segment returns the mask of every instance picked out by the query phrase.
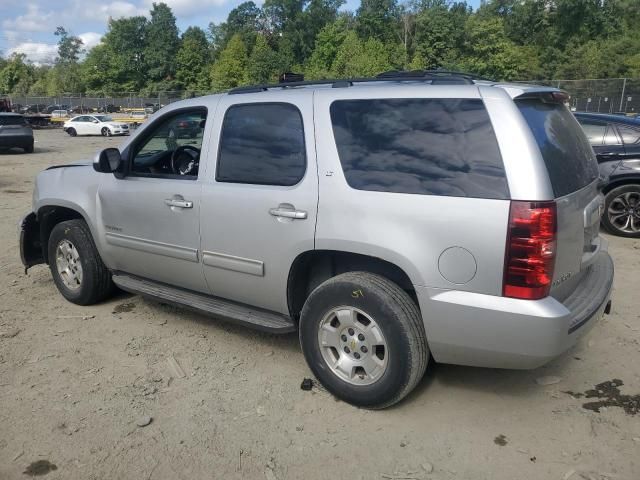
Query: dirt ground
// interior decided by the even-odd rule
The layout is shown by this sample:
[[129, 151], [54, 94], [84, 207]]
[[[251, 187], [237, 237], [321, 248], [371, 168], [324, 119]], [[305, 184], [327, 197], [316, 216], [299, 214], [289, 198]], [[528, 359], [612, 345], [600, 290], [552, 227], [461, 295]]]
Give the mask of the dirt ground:
[[278, 336], [263, 334], [125, 294], [95, 307], [80, 307], [67, 302], [58, 294], [46, 266], [36, 266], [25, 276], [19, 258], [16, 227], [19, 217], [30, 209], [33, 180], [37, 172], [50, 165], [91, 158], [98, 149], [119, 144], [118, 138], [70, 138], [60, 131], [36, 131], [36, 154], [0, 153], [0, 305], [0, 479], [18, 479], [45, 473], [47, 479], [473, 479], [640, 479], [640, 312], [640, 241], [607, 236], [617, 268], [613, 309], [576, 347], [557, 360], [535, 371], [503, 371], [431, 364], [424, 380], [414, 393], [394, 408], [375, 412], [353, 408], [314, 386], [313, 391], [300, 390], [300, 382], [310, 374], [299, 348], [296, 335]]

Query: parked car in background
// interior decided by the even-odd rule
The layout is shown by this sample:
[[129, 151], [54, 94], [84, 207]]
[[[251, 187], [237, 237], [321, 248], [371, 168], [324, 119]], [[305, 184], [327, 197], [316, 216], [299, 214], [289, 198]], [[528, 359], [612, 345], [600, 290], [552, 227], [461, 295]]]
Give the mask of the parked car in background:
[[597, 157], [600, 173], [605, 180], [603, 191], [605, 195], [605, 210], [602, 220], [603, 227], [611, 233], [621, 236], [640, 238], [640, 122], [637, 118], [606, 114], [584, 113], [578, 112], [574, 114], [584, 130]]
[[68, 116], [69, 114], [68, 110], [63, 109], [61, 110], [54, 110], [51, 112], [50, 113], [52, 118], [64, 118]]
[[[609, 310], [614, 267], [598, 228], [603, 204], [595, 156], [579, 124], [563, 104], [568, 95], [553, 88], [477, 80], [466, 74], [439, 72], [390, 72], [377, 78], [253, 86], [172, 103], [153, 115], [120, 149], [106, 148], [91, 162], [50, 167], [36, 177], [32, 207], [21, 223], [20, 247], [24, 267], [47, 262], [59, 293], [72, 302], [86, 306], [109, 298], [115, 286], [275, 334], [297, 331], [307, 364], [326, 389], [347, 402], [367, 408], [383, 408], [398, 402], [419, 383], [432, 356], [437, 362], [500, 368], [536, 368], [567, 350]], [[167, 137], [169, 126], [195, 121], [199, 130], [194, 140]]]
[[31, 105], [27, 105], [23, 107], [20, 109], [20, 113], [25, 114], [36, 114], [41, 113], [39, 114], [47, 113], [47, 106], [44, 104], [35, 104]]
[[70, 112], [74, 114], [79, 114], [92, 113], [93, 109], [89, 107], [85, 106], [77, 106], [70, 109]]
[[0, 147], [5, 148], [10, 148], [15, 147], [22, 148], [27, 153], [32, 153], [34, 150], [34, 139], [32, 129], [23, 116], [15, 113], [0, 113]]
[[67, 111], [69, 110], [69, 106], [64, 104], [52, 104], [54, 105], [49, 105], [46, 109], [45, 113], [51, 114], [54, 111], [59, 110], [63, 110]]
[[115, 122], [109, 115], [81, 115], [73, 118], [65, 122], [62, 129], [71, 136], [82, 135], [100, 135], [104, 136], [121, 135], [129, 135], [129, 125], [121, 122]]
[[101, 106], [96, 110], [100, 113], [115, 113], [120, 111], [120, 107], [112, 104], [108, 104], [108, 105]]

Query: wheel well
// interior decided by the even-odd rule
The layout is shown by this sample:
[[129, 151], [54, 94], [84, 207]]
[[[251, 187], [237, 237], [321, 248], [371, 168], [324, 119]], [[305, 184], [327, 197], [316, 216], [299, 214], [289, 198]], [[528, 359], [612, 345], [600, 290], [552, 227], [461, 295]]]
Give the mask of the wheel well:
[[626, 185], [640, 185], [640, 178], [636, 177], [627, 178], [615, 180], [609, 184], [605, 187], [604, 187], [602, 191], [605, 195], [615, 188]]
[[354, 271], [365, 271], [383, 276], [394, 282], [409, 294], [419, 307], [414, 287], [406, 273], [399, 267], [380, 258], [348, 252], [328, 250], [315, 250], [303, 253], [296, 258], [289, 272], [287, 291], [288, 304], [291, 317], [297, 320], [307, 298], [315, 288], [328, 279], [343, 273]]
[[43, 257], [46, 264], [48, 264], [48, 243], [51, 232], [58, 223], [69, 220], [78, 219], [83, 219], [82, 215], [78, 212], [70, 208], [57, 206], [46, 206], [38, 209], [38, 221], [40, 228], [40, 237]]

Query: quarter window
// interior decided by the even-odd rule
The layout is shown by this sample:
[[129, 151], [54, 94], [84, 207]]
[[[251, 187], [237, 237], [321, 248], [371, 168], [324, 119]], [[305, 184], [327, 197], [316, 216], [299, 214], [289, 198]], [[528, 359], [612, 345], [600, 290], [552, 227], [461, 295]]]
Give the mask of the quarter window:
[[330, 111], [336, 145], [347, 183], [354, 189], [387, 192], [504, 199], [509, 196], [504, 167], [490, 119], [482, 101], [474, 99], [411, 99], [344, 100], [332, 102]]
[[231, 106], [227, 111], [223, 121], [216, 176], [216, 180], [222, 182], [289, 186], [297, 184], [303, 178], [306, 168], [306, 161], [303, 124], [300, 112], [294, 105], [281, 103], [265, 103], [263, 104], [243, 104]]
[[632, 144], [640, 142], [640, 131], [626, 126], [618, 125], [618, 129], [622, 138], [624, 144]]
[[591, 145], [602, 145], [605, 133], [607, 129], [607, 124], [603, 122], [598, 122], [596, 121], [579, 119], [579, 123], [580, 123]]

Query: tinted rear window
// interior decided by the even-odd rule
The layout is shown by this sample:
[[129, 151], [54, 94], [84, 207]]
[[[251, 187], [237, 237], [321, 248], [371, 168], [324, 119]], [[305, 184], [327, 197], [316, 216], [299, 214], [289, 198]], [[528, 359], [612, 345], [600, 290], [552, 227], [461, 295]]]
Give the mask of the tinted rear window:
[[369, 100], [346, 100], [333, 102], [330, 109], [337, 149], [347, 182], [352, 188], [373, 191], [467, 197], [508, 199], [508, 189], [503, 165], [496, 138], [483, 102], [475, 99], [373, 99]]
[[560, 197], [576, 191], [589, 184], [598, 177], [598, 169], [594, 154], [585, 134], [576, 120], [565, 106], [557, 103], [546, 103], [539, 99], [528, 99], [515, 101], [534, 135], [547, 169], [555, 196]]
[[0, 126], [17, 125], [24, 125], [25, 121], [23, 117], [19, 116], [4, 116], [0, 115]]

